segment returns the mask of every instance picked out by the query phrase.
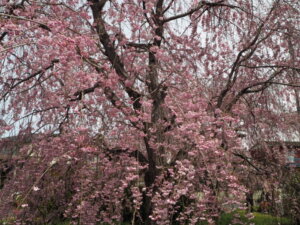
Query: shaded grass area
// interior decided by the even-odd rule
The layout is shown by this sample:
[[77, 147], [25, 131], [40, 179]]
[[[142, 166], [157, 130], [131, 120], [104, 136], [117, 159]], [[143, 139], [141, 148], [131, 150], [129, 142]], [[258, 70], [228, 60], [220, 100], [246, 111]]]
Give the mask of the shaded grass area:
[[[244, 211], [234, 211], [236, 212], [228, 213], [223, 213], [218, 220], [217, 219], [216, 225], [239, 225], [243, 224], [254, 225], [292, 225], [294, 224], [291, 219], [282, 217], [275, 217], [268, 214], [266, 214], [255, 212], [253, 214], [254, 218], [250, 219], [249, 220], [246, 216], [246, 212]], [[66, 223], [60, 223], [56, 225], [68, 225], [71, 223], [64, 222]], [[209, 223], [205, 222], [202, 222], [197, 225], [206, 225]], [[130, 225], [130, 223], [123, 223], [120, 225]]]
[[[254, 225], [294, 225], [294, 224], [291, 219], [282, 217], [275, 217], [268, 214], [266, 214], [255, 212], [253, 214], [254, 218], [252, 218], [248, 219], [246, 216], [246, 212], [244, 211], [239, 210], [234, 212], [228, 213], [223, 213], [220, 217], [216, 222], [216, 225], [239, 225], [243, 224]], [[69, 225], [72, 223], [68, 222], [62, 222], [53, 224], [51, 225]], [[206, 225], [209, 223], [205, 222], [202, 222], [197, 225]], [[9, 225], [13, 223], [4, 223], [0, 221], [0, 225], [5, 224]], [[120, 225], [130, 225], [130, 223], [123, 223], [121, 224], [117, 224]]]

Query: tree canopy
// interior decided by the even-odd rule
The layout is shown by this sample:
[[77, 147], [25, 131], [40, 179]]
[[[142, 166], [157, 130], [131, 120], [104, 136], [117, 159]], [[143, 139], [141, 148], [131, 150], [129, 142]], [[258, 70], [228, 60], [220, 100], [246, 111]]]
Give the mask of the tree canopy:
[[298, 139], [300, 106], [299, 99], [299, 42], [299, 15], [300, 5], [298, 0], [245, 1], [241, 0], [117, 0], [12, 0], [0, 0], [0, 110], [0, 136], [32, 136], [31, 144], [24, 145], [19, 152], [21, 159], [16, 160], [13, 175], [6, 182], [0, 194], [0, 219], [13, 218], [20, 223], [42, 224], [49, 223], [58, 218], [70, 218], [79, 224], [114, 223], [128, 220], [135, 224], [194, 224], [205, 220], [212, 224], [221, 211], [241, 206], [249, 187], [246, 181], [250, 174], [261, 175], [271, 178], [275, 185], [285, 175], [277, 171], [285, 165], [285, 150], [262, 148], [264, 162], [257, 160], [246, 148], [260, 141], [277, 141], [285, 138]]

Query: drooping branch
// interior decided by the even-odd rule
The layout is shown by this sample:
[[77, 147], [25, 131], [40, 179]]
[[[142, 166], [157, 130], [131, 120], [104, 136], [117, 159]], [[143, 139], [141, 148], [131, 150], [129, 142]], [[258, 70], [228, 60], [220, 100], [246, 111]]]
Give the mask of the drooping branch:
[[40, 28], [47, 30], [47, 31], [51, 31], [51, 29], [45, 24], [38, 21], [37, 21], [23, 17], [13, 15], [4, 13], [0, 13], [0, 17], [5, 17], [3, 18], [7, 17], [19, 20], [29, 21], [30, 22], [38, 24]]
[[238, 157], [242, 159], [246, 162], [247, 162], [247, 164], [256, 170], [258, 174], [268, 174], [268, 170], [267, 172], [265, 169], [257, 167], [254, 163], [252, 163], [251, 159], [250, 159], [242, 154], [238, 153], [233, 153], [233, 155]]
[[269, 68], [285, 68], [297, 71], [298, 72], [300, 72], [300, 68], [298, 67], [291, 66], [287, 65], [264, 65], [252, 66], [245, 64], [241, 64], [241, 68], [242, 67], [253, 69]]
[[[255, 35], [252, 41], [243, 49], [239, 52], [232, 66], [230, 73], [229, 72], [227, 83], [225, 87], [221, 92], [218, 98], [217, 103], [217, 107], [219, 108], [222, 106], [223, 100], [227, 94], [234, 84], [237, 78], [238, 74], [238, 69], [241, 63], [245, 61], [247, 59], [254, 53], [254, 49], [251, 49], [256, 43], [262, 31], [263, 26], [264, 28], [264, 23], [262, 23], [257, 30]], [[243, 57], [243, 54], [248, 51], [249, 49], [250, 51], [250, 53], [246, 56]]]
[[181, 18], [191, 15], [199, 10], [203, 7], [205, 6], [200, 2], [197, 7], [194, 8], [184, 13], [180, 14], [167, 18], [163, 20], [163, 23], [165, 23]]
[[45, 73], [45, 71], [46, 71], [53, 68], [55, 64], [59, 62], [59, 60], [57, 59], [55, 59], [51, 61], [50, 65], [32, 74], [27, 77], [20, 80], [16, 83], [11, 85], [8, 90], [4, 93], [0, 99], [1, 100], [5, 98], [10, 92], [12, 90], [19, 86], [21, 84], [41, 74]]
[[[225, 108], [225, 111], [230, 111], [231, 109], [243, 95], [247, 94], [260, 92], [264, 90], [273, 84], [276, 84], [276, 82], [271, 81], [285, 70], [285, 68], [283, 68], [273, 73], [266, 81], [258, 82], [255, 83], [248, 86], [244, 88], [240, 91], [238, 93], [232, 100]], [[259, 88], [256, 88], [257, 87]]]
[[201, 9], [202, 8], [206, 6], [209, 8], [214, 7], [224, 7], [235, 8], [239, 8], [240, 10], [240, 7], [234, 5], [226, 4], [222, 3], [225, 1], [223, 0], [216, 2], [212, 3], [212, 2], [201, 1], [197, 6], [198, 7], [193, 8], [188, 11], [184, 13], [180, 14], [167, 18], [163, 20], [163, 23], [165, 23], [178, 19], [188, 16], [190, 16]]
[[29, 113], [19, 118], [15, 123], [18, 122], [18, 121], [29, 117], [32, 116], [37, 115], [35, 114], [46, 112], [52, 110], [60, 108], [56, 106], [52, 106], [47, 108], [41, 109], [36, 109]]
[[[270, 32], [262, 38], [259, 41], [259, 37], [260, 37], [263, 30], [272, 13], [278, 5], [278, 1], [275, 1], [271, 9], [269, 11], [264, 21], [262, 21], [260, 25], [257, 29], [255, 33], [254, 37], [246, 47], [239, 52], [232, 66], [230, 73], [229, 72], [227, 83], [224, 89], [223, 89], [218, 97], [217, 104], [217, 108], [221, 108], [223, 101], [225, 97], [229, 91], [233, 86], [238, 76], [239, 66], [240, 68], [241, 64], [251, 58], [251, 57], [257, 49], [258, 45], [264, 41], [268, 38], [269, 38], [272, 33], [273, 32]], [[247, 52], [248, 52], [245, 56], [243, 54]]]

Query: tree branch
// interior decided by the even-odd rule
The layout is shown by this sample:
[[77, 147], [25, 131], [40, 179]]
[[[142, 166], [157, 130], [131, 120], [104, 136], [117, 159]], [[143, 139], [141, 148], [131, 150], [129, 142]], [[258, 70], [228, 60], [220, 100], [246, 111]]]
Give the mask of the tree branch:
[[[123, 86], [125, 86], [124, 82], [127, 78], [127, 75], [123, 64], [120, 58], [110, 40], [110, 36], [108, 34], [106, 30], [104, 21], [102, 17], [102, 10], [107, 0], [103, 0], [99, 1], [95, 0], [90, 0], [88, 1], [93, 3], [91, 6], [92, 12], [96, 26], [99, 39], [104, 48], [104, 53], [107, 57], [118, 75], [121, 79], [121, 82]], [[124, 88], [131, 99], [132, 99], [134, 103], [133, 105], [134, 109], [139, 110], [141, 107], [140, 100], [141, 94], [129, 87]]]
[[[244, 95], [244, 94], [255, 93], [262, 91], [269, 87], [272, 84], [276, 82], [271, 82], [272, 78], [273, 79], [286, 69], [284, 68], [283, 68], [278, 71], [277, 71], [270, 76], [266, 81], [258, 82], [250, 85], [244, 88], [240, 91], [238, 93], [231, 102], [227, 105], [225, 109], [226, 111], [230, 111], [234, 104], [236, 104], [240, 97]], [[260, 88], [254, 89], [250, 89], [258, 86], [262, 86]]]
[[190, 10], [184, 13], [174, 16], [164, 19], [162, 22], [165, 23], [181, 18], [191, 15], [202, 8], [205, 5], [200, 2], [197, 7]]
[[9, 32], [3, 32], [0, 37], [0, 42], [2, 42], [2, 41], [8, 33]]
[[32, 22], [38, 24], [40, 28], [44, 29], [48, 31], [52, 31], [51, 30], [46, 24], [30, 19], [18, 16], [8, 14], [2, 13], [0, 13], [0, 17], [8, 17], [16, 19], [21, 20]]
[[[237, 70], [241, 63], [242, 62], [246, 60], [242, 58], [244, 53], [248, 50], [253, 46], [254, 46], [259, 37], [260, 34], [264, 25], [264, 23], [262, 23], [259, 27], [256, 32], [256, 34], [252, 41], [243, 49], [239, 52], [235, 61], [233, 64], [233, 65], [229, 74], [228, 79], [226, 86], [222, 91], [219, 96], [217, 102], [217, 108], [220, 108], [226, 95], [233, 85], [236, 79], [237, 75]], [[253, 54], [254, 50], [253, 50], [248, 54]]]
[[167, 18], [163, 20], [163, 23], [166, 23], [171, 21], [174, 20], [188, 16], [189, 16], [201, 9], [202, 7], [207, 6], [210, 8], [213, 7], [225, 7], [234, 8], [238, 8], [240, 7], [228, 4], [223, 4], [224, 0], [219, 1], [214, 3], [204, 1], [200, 2], [199, 2], [198, 6], [184, 13], [174, 16]]
[[25, 78], [18, 81], [17, 83], [13, 84], [10, 86], [8, 91], [3, 94], [0, 100], [4, 99], [9, 93], [10, 91], [18, 86], [24, 82], [29, 80], [37, 76], [54, 67], [55, 64], [59, 62], [59, 60], [57, 59], [53, 59], [55, 60], [52, 60], [50, 65], [49, 66], [34, 73]]
[[260, 172], [262, 175], [261, 171], [264, 170], [265, 172], [269, 172], [256, 166], [245, 156], [241, 154], [237, 153], [234, 153], [232, 154], [242, 159], [246, 162], [258, 172]]
[[92, 87], [81, 90], [78, 91], [74, 93], [74, 96], [78, 96], [77, 97], [70, 100], [71, 101], [77, 101], [81, 100], [84, 95], [95, 91], [95, 89], [100, 87], [100, 82], [96, 82], [98, 83], [95, 83]]

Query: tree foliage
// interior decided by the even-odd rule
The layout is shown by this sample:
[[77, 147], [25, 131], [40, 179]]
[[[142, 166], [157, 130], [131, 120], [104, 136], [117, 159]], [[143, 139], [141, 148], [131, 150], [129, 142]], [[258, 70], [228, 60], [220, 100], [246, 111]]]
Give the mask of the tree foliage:
[[[1, 190], [0, 219], [13, 217], [18, 223], [39, 224], [51, 223], [58, 218], [70, 218], [80, 224], [113, 223], [127, 220], [137, 224], [194, 224], [202, 220], [212, 223], [222, 210], [239, 206], [247, 191], [245, 187], [245, 176], [252, 174], [274, 175], [285, 162], [285, 152], [264, 147], [265, 162], [273, 162], [273, 166], [268, 167], [245, 150], [243, 144], [251, 145], [259, 140], [277, 140], [283, 136], [297, 135], [298, 124], [291, 126], [291, 121], [298, 121], [300, 106], [298, 93], [299, 83], [299, 4], [297, 0], [244, 1], [240, 0], [195, 1], [189, 0], [126, 0], [122, 1], [104, 0], [20, 0], [0, 0], [0, 56], [1, 60], [0, 95], [1, 106], [0, 135], [32, 135], [32, 143], [21, 148], [14, 172]], [[241, 143], [241, 133], [248, 135]], [[280, 176], [273, 178], [276, 184]]]

